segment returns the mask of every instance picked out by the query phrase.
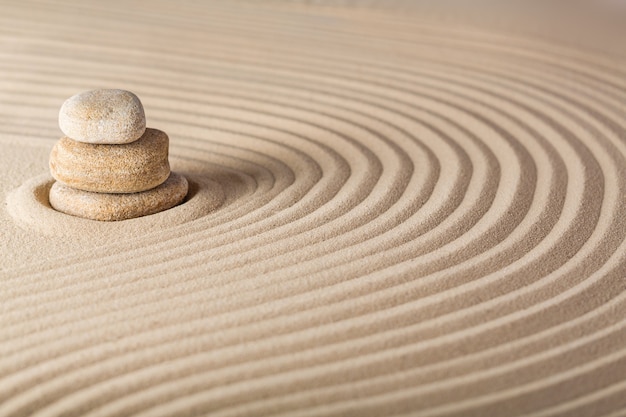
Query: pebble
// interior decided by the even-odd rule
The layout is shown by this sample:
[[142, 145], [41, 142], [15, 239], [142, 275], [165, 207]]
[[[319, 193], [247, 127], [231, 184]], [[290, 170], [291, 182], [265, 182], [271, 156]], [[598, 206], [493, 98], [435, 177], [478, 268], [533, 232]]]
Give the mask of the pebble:
[[184, 176], [172, 172], [168, 179], [162, 184], [155, 188], [144, 192], [125, 194], [117, 194], [97, 193], [79, 190], [67, 186], [59, 182], [55, 182], [52, 186], [49, 193], [49, 204], [56, 210], [71, 215], [94, 220], [105, 221], [114, 221], [125, 220], [157, 213], [173, 207], [182, 202], [188, 191], [188, 183]]
[[148, 190], [162, 184], [168, 177], [170, 173], [168, 158], [169, 139], [166, 133], [156, 129], [148, 128], [140, 139], [130, 143], [118, 145], [104, 144], [91, 144], [75, 141], [67, 137], [61, 138], [52, 149], [49, 161], [50, 170], [53, 177], [59, 182], [71, 187], [85, 191], [105, 193], [133, 193]]
[[59, 115], [59, 126], [63, 133], [73, 140], [87, 143], [104, 144], [121, 144], [133, 142], [142, 136], [146, 128], [146, 121], [143, 107], [138, 97], [129, 91], [114, 89], [101, 89], [85, 92], [72, 96], [63, 103]]

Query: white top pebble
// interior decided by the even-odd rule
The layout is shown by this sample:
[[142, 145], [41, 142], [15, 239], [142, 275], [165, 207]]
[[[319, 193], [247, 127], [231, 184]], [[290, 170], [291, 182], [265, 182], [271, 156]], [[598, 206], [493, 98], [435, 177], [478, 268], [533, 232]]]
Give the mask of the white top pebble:
[[146, 121], [143, 107], [138, 97], [129, 91], [114, 89], [99, 89], [78, 94], [71, 97], [63, 103], [59, 115], [59, 125], [64, 134], [74, 140], [87, 143], [102, 144], [121, 144], [133, 142], [142, 136], [146, 127]]

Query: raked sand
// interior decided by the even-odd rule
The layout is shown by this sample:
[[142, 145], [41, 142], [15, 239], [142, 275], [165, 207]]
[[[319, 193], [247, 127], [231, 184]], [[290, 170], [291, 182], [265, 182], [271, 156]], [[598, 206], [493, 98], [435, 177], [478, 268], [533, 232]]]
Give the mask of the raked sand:
[[[124, 1], [5, 0], [0, 7], [0, 416], [434, 416], [626, 416], [626, 75], [626, 7], [620, 1], [504, 2], [314, 1]], [[75, 93], [98, 88], [121, 88], [137, 93], [145, 107], [148, 126], [169, 133], [171, 169], [187, 177], [191, 191], [182, 205], [155, 215], [119, 222], [97, 222], [57, 213], [49, 206], [48, 154], [61, 134], [56, 121], [60, 104]]]

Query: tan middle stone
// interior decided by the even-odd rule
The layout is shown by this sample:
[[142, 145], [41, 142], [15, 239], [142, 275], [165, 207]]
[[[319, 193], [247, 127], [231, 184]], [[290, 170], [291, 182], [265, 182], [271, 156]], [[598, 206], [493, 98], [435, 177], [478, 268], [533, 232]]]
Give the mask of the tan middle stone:
[[136, 141], [126, 144], [91, 144], [75, 141], [67, 137], [61, 138], [54, 147], [50, 155], [50, 170], [53, 177], [61, 183], [80, 190], [104, 193], [130, 193], [139, 192], [151, 189], [163, 183], [168, 177], [170, 173], [168, 158], [169, 139], [166, 133], [156, 129], [147, 128], [144, 134]]

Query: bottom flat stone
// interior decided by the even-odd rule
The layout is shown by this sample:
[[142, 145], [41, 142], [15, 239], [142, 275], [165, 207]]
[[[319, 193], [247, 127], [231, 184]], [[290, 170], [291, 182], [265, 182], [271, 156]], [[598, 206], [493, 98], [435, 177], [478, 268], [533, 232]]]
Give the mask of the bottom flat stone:
[[75, 216], [102, 221], [119, 221], [154, 214], [171, 208], [182, 202], [188, 191], [188, 183], [184, 176], [171, 172], [170, 176], [164, 183], [150, 190], [134, 193], [100, 193], [78, 190], [56, 182], [52, 186], [49, 193], [50, 205], [58, 211]]

